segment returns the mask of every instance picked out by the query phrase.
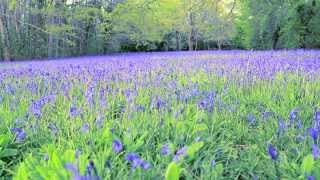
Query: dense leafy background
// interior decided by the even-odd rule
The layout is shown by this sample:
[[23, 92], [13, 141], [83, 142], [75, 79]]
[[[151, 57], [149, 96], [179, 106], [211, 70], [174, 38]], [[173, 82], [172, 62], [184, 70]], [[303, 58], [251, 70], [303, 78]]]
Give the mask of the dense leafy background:
[[112, 52], [135, 51], [201, 50], [216, 49], [258, 49], [301, 48], [320, 48], [320, 0], [191, 0], [1, 0], [0, 5], [0, 59], [9, 60], [49, 58], [93, 54], [103, 54]]

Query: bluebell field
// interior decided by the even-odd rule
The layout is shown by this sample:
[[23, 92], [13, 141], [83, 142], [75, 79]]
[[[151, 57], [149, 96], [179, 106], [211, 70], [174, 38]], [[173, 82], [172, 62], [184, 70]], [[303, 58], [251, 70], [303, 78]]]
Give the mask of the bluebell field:
[[75, 179], [79, 180], [122, 179], [165, 179], [169, 180], [182, 179], [320, 179], [319, 139], [320, 123], [320, 51], [312, 50], [284, 50], [282, 51], [214, 51], [124, 54], [43, 61], [32, 61], [0, 64], [0, 176], [6, 179]]

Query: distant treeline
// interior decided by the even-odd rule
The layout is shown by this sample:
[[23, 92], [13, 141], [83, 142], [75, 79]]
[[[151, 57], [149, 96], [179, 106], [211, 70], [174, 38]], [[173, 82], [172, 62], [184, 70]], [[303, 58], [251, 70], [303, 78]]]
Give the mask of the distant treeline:
[[0, 59], [7, 61], [38, 58], [54, 58], [59, 57], [109, 53], [114, 52], [141, 51], [200, 50], [215, 49], [269, 49], [292, 48], [320, 48], [320, 0], [178, 0], [0, 0]]

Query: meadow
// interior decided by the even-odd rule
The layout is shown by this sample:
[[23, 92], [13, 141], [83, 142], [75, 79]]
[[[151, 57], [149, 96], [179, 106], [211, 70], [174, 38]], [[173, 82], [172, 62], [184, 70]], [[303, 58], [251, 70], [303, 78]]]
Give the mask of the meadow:
[[4, 179], [77, 179], [81, 180], [98, 179], [279, 179], [320, 179], [319, 139], [320, 123], [320, 50], [283, 50], [281, 51], [214, 51], [151, 53], [132, 53], [103, 56], [72, 58], [43, 61], [31, 61], [0, 64], [0, 176]]

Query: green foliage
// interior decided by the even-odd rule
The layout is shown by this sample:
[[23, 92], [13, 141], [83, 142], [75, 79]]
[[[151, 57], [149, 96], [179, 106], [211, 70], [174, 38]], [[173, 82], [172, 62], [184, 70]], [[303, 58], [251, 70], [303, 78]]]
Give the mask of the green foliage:
[[297, 48], [301, 47], [306, 48], [315, 48], [319, 47], [319, 23], [315, 23], [319, 21], [319, 14], [320, 2], [316, 0], [304, 1], [305, 0], [289, 1], [258, 1], [244, 0], [246, 1], [241, 1], [239, 6], [241, 14], [237, 19], [237, 41], [245, 47], [248, 48], [267, 49], [276, 48]]
[[[56, 149], [54, 145], [49, 145], [46, 147], [42, 148], [43, 157], [36, 156], [30, 153], [21, 164], [17, 167], [17, 173], [14, 177], [14, 179], [28, 179], [32, 178], [32, 179], [36, 178], [41, 179], [70, 179], [71, 173], [65, 167], [65, 163], [75, 163], [75, 150], [68, 150], [64, 151]], [[80, 156], [79, 164], [83, 166], [84, 165], [82, 156]], [[48, 159], [44, 159], [46, 155]]]
[[314, 158], [312, 154], [309, 155], [305, 157], [304, 158], [301, 165], [301, 170], [302, 174], [310, 174], [314, 168]]
[[190, 158], [194, 158], [195, 154], [196, 153], [204, 146], [204, 142], [197, 142], [189, 146], [188, 147], [186, 153]]
[[181, 169], [177, 163], [175, 162], [171, 162], [168, 166], [166, 171], [165, 178], [167, 180], [179, 180], [180, 175], [181, 171]]

